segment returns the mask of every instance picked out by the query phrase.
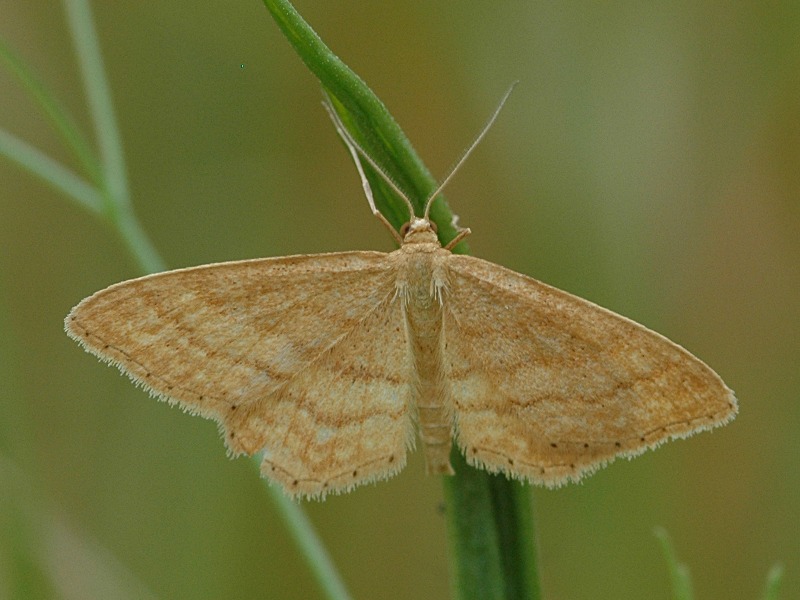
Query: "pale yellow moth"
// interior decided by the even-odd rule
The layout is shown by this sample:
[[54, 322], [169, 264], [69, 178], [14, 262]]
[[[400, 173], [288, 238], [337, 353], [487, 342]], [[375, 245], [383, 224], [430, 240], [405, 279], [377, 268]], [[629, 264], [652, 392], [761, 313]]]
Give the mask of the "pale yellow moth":
[[377, 210], [360, 159], [382, 172], [349, 135], [331, 109], [334, 124], [350, 150], [373, 212], [387, 225], [401, 246], [392, 253], [361, 251], [260, 259], [207, 265], [156, 274], [113, 285], [81, 301], [66, 318], [66, 332], [90, 352], [119, 369], [158, 398], [217, 422], [232, 455], [263, 453], [262, 473], [293, 496], [321, 497], [396, 474], [405, 465], [407, 449], [414, 446], [417, 429], [430, 473], [452, 474], [449, 458], [453, 439], [469, 464], [549, 487], [575, 481], [618, 456], [634, 456], [669, 439], [682, 437], [729, 422], [738, 411], [735, 397], [714, 371], [681, 347], [623, 316], [490, 262], [449, 251], [469, 230], [442, 248], [429, 217], [430, 204], [497, 117], [502, 101], [485, 128], [426, 204], [423, 218], [416, 217], [410, 201], [385, 177], [407, 203], [411, 217], [399, 236]]

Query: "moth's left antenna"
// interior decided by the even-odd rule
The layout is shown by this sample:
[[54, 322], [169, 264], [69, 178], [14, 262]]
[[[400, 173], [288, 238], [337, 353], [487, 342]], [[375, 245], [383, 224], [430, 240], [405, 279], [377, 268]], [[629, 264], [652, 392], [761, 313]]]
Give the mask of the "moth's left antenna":
[[412, 220], [415, 216], [413, 206], [407, 196], [391, 178], [366, 152], [355, 140], [347, 130], [333, 107], [329, 96], [326, 91], [323, 105], [332, 121], [337, 132], [347, 147], [355, 164], [357, 170], [361, 179], [363, 189], [373, 214], [387, 227], [397, 242], [402, 246], [403, 238], [392, 225], [376, 207], [370, 185], [365, 173], [359, 157], [363, 157], [370, 165], [398, 195], [407, 205]]

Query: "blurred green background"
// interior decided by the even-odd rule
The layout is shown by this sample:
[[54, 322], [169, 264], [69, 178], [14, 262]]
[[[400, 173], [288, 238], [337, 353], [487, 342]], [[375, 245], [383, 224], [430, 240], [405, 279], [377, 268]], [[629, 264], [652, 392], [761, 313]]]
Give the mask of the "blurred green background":
[[[740, 416], [729, 426], [611, 466], [576, 486], [534, 492], [544, 591], [548, 599], [670, 598], [667, 571], [652, 529], [664, 525], [693, 573], [697, 599], [758, 598], [769, 566], [780, 560], [786, 569], [782, 598], [800, 598], [800, 121], [800, 5], [793, 3], [680, 2], [595, 4], [328, 0], [295, 4], [320, 35], [382, 97], [435, 175], [444, 173], [474, 136], [512, 80], [521, 81], [496, 125], [447, 191], [449, 202], [472, 233], [472, 253], [526, 273], [638, 320], [690, 349], [719, 372], [740, 399]], [[71, 306], [95, 290], [139, 274], [117, 237], [103, 224], [5, 159], [0, 162], [0, 596], [12, 575], [22, 574], [43, 597], [91, 597], [92, 590], [132, 590], [131, 597], [186, 598], [314, 598], [320, 595], [249, 461], [228, 461], [214, 425], [158, 403], [66, 338], [61, 323]], [[392, 241], [366, 207], [354, 169], [320, 106], [320, 88], [290, 48], [260, 2], [143, 1], [131, 3], [95, 2], [93, 7], [124, 141], [136, 211], [170, 267], [264, 256], [356, 249], [392, 250]], [[426, 476], [419, 452], [396, 479], [306, 506], [356, 598], [447, 598], [449, 582], [440, 480]], [[0, 32], [89, 132], [90, 124], [62, 6], [52, 0], [0, 1]], [[0, 70], [0, 125], [69, 165], [76, 166], [44, 118], [6, 70]]]

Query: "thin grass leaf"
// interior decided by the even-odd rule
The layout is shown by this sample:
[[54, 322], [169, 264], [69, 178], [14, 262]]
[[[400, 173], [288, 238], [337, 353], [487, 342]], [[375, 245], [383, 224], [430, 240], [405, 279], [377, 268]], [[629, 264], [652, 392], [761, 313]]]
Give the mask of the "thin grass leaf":
[[[36, 458], [32, 441], [29, 413], [30, 404], [24, 396], [19, 374], [22, 361], [16, 337], [11, 326], [10, 311], [6, 302], [7, 282], [0, 277], [0, 380], [2, 387], [0, 394], [0, 486], [0, 564], [0, 598], [12, 598], [16, 600], [33, 600], [53, 597], [52, 589], [47, 576], [40, 564], [37, 553], [38, 540], [33, 525], [28, 517], [27, 502], [21, 502], [17, 491], [21, 484], [20, 473], [36, 473]], [[13, 470], [5, 465], [14, 465]]]
[[91, 180], [99, 190], [103, 188], [103, 181], [102, 170], [95, 154], [88, 141], [76, 125], [74, 121], [46, 86], [41, 83], [32, 70], [21, 58], [14, 53], [2, 37], [0, 37], [0, 57], [11, 73], [15, 75], [34, 101], [42, 110], [64, 142], [66, 147], [71, 150]]
[[100, 214], [111, 223], [120, 234], [140, 267], [148, 273], [164, 270], [164, 264], [136, 218], [131, 207], [121, 144], [97, 43], [88, 6], [85, 0], [66, 0], [65, 3], [80, 60], [79, 65], [90, 102], [90, 112], [97, 131], [103, 158], [101, 165], [85, 138], [55, 97], [38, 79], [30, 68], [0, 39], [0, 57], [47, 116], [70, 150], [74, 153], [94, 184], [93, 186], [68, 169], [9, 132], [0, 130], [0, 152], [95, 214]]
[[3, 481], [3, 465], [5, 458], [0, 454], [0, 481], [5, 486], [0, 502], [0, 560], [0, 598], [12, 598], [16, 600], [32, 600], [55, 597], [54, 589], [40, 556], [40, 537], [29, 517], [30, 510], [22, 510], [21, 505], [14, 496], [14, 488]]
[[[270, 494], [283, 517], [296, 542], [307, 559], [317, 582], [322, 590], [330, 600], [350, 600], [350, 595], [330, 556], [307, 516], [300, 506], [287, 497], [277, 485], [270, 485], [267, 480], [262, 479], [264, 486]], [[257, 456], [254, 462], [256, 466], [260, 471], [260, 460]]]
[[670, 538], [667, 532], [664, 528], [659, 527], [654, 530], [655, 535], [660, 542], [665, 561], [667, 565], [672, 587], [672, 596], [674, 600], [693, 600], [693, 593], [690, 574], [688, 566], [678, 560], [677, 556]]
[[146, 272], [164, 271], [165, 265], [133, 212], [120, 133], [113, 107], [110, 88], [106, 77], [99, 45], [88, 0], [63, 0], [68, 19], [69, 29], [77, 53], [80, 73], [83, 81], [98, 142], [102, 161], [102, 190], [105, 203], [105, 215], [117, 229], [139, 265]]
[[762, 600], [778, 600], [779, 598], [780, 589], [782, 585], [784, 573], [784, 568], [782, 564], [775, 564], [770, 569], [768, 573]]
[[0, 153], [41, 179], [56, 190], [71, 198], [84, 208], [96, 214], [102, 214], [104, 207], [102, 195], [89, 183], [39, 150], [7, 131], [0, 129]]
[[147, 587], [116, 559], [110, 551], [88, 536], [70, 525], [43, 500], [44, 494], [18, 465], [0, 453], [0, 488], [4, 492], [0, 498], [0, 532], [5, 543], [2, 549], [10, 549], [12, 555], [9, 567], [3, 570], [5, 582], [0, 580], [0, 595], [4, 592], [3, 585], [11, 592], [7, 597], [23, 600], [29, 598], [62, 598], [66, 600], [77, 600], [85, 598], [102, 598], [156, 600]]
[[104, 188], [113, 201], [109, 208], [113, 211], [115, 207], [126, 207], [130, 205], [130, 196], [121, 136], [113, 107], [111, 92], [104, 67], [90, 6], [88, 0], [64, 0], [63, 3], [78, 61], [97, 141], [99, 146], [103, 177], [105, 182]]

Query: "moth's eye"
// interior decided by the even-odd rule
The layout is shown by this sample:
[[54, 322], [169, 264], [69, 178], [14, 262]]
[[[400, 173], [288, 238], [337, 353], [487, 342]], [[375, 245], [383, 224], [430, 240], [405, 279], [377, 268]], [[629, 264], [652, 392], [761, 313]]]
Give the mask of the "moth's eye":
[[405, 237], [407, 234], [410, 228], [411, 223], [410, 222], [406, 222], [401, 226], [400, 233], [401, 237]]
[[434, 233], [438, 233], [438, 228], [435, 222], [431, 221], [429, 221], [430, 226], [432, 230]]

